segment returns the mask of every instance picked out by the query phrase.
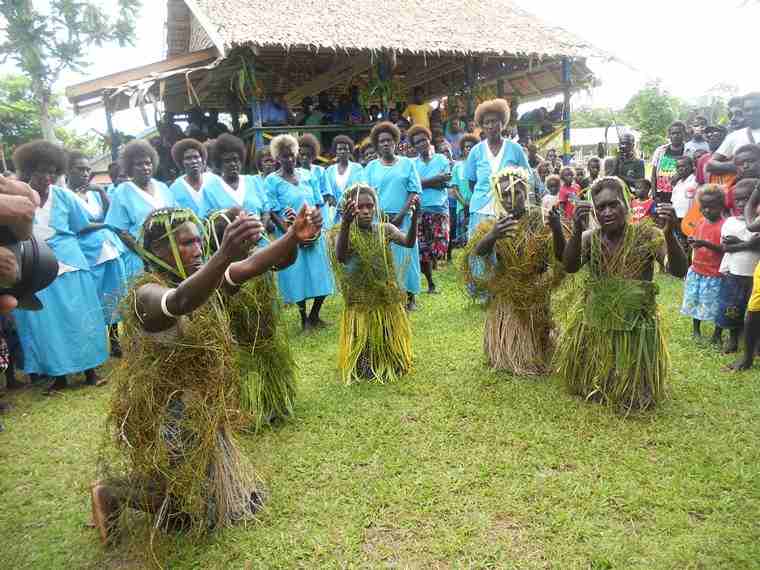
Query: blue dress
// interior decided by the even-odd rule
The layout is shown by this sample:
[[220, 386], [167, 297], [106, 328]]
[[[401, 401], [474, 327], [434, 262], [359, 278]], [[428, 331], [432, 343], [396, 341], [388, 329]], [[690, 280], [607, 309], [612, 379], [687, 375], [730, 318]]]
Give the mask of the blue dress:
[[[420, 156], [414, 159], [415, 168], [421, 180], [431, 178], [451, 171], [450, 163], [446, 157], [442, 154], [434, 153], [427, 163]], [[428, 213], [443, 214], [448, 213], [448, 193], [446, 189], [423, 188], [421, 201], [422, 211]]]
[[[327, 296], [334, 292], [334, 281], [328, 256], [326, 241], [324, 235], [320, 235], [316, 243], [308, 247], [299, 247], [296, 261], [289, 267], [278, 272], [278, 284], [284, 302], [290, 304], [317, 297]], [[270, 210], [281, 217], [284, 210], [289, 207], [298, 212], [304, 204], [314, 207], [323, 206], [322, 195], [300, 177], [300, 173], [295, 171], [300, 183], [296, 186], [274, 173], [270, 174], [265, 180]], [[276, 234], [281, 237], [282, 233], [278, 228]]]
[[[361, 164], [349, 161], [346, 172], [343, 178], [339, 180], [338, 169], [338, 163], [334, 164], [327, 168], [324, 179], [325, 183], [325, 187], [324, 194], [333, 196], [339, 205], [346, 189], [357, 183], [362, 182], [362, 178], [363, 168]], [[340, 213], [336, 210], [334, 219], [330, 221], [332, 226], [340, 222]]]
[[192, 210], [200, 219], [204, 218], [206, 213], [202, 208], [203, 198], [207, 187], [213, 179], [218, 178], [216, 175], [210, 172], [204, 172], [202, 175], [202, 182], [200, 191], [196, 191], [186, 180], [186, 176], [179, 176], [169, 188], [178, 207], [180, 207]]
[[[95, 281], [106, 324], [111, 325], [120, 321], [118, 306], [127, 290], [127, 274], [124, 260], [129, 250], [113, 230], [106, 228], [96, 230], [79, 235], [79, 242]], [[103, 223], [105, 216], [102, 200], [98, 192], [90, 190], [84, 195], [74, 194], [84, 208], [91, 224]]]
[[[137, 241], [141, 242], [143, 224], [147, 218], [155, 209], [171, 207], [178, 207], [173, 195], [165, 184], [155, 179], [151, 179], [154, 190], [154, 196], [149, 194], [130, 181], [123, 182], [114, 192], [111, 197], [111, 203], [105, 220], [106, 224], [117, 230], [127, 232]], [[132, 280], [142, 274], [144, 270], [144, 261], [134, 252], [130, 250], [123, 256], [128, 280]]]
[[59, 262], [59, 276], [46, 288], [36, 294], [44, 306], [41, 311], [13, 310], [24, 355], [24, 371], [28, 374], [58, 376], [81, 372], [102, 365], [108, 358], [106, 330], [95, 281], [76, 235], [91, 223], [81, 203], [73, 193], [60, 187], [51, 187], [48, 199], [35, 213], [34, 232], [36, 238], [45, 241], [55, 254]]
[[248, 213], [260, 216], [269, 211], [265, 194], [263, 193], [256, 176], [240, 175], [238, 183], [238, 188], [234, 189], [221, 178], [217, 176], [205, 186], [202, 205], [203, 217], [214, 211], [225, 210], [235, 207], [241, 208]]
[[[387, 216], [394, 217], [402, 208], [410, 193], [422, 194], [422, 190], [419, 176], [411, 159], [404, 157], [396, 156], [396, 162], [391, 166], [385, 166], [380, 159], [375, 159], [366, 166], [363, 172], [363, 181], [374, 188], [378, 194], [381, 212]], [[390, 246], [394, 257], [399, 287], [413, 294], [420, 294], [420, 272], [419, 249], [418, 243], [412, 248], [405, 248], [394, 243]], [[403, 232], [407, 232], [411, 224], [411, 213], [407, 213], [399, 229]]]
[[[317, 165], [311, 165], [310, 169], [298, 168], [296, 170], [300, 179], [312, 187], [313, 191], [318, 193], [323, 198], [326, 194], [325, 171], [324, 167]], [[332, 219], [335, 215], [331, 215], [331, 207], [323, 200], [320, 208], [323, 218], [323, 227], [329, 230], [332, 226]]]
[[475, 182], [475, 186], [470, 203], [470, 216], [468, 230], [470, 236], [481, 222], [495, 217], [490, 190], [490, 177], [507, 166], [517, 166], [522, 167], [531, 172], [528, 160], [521, 146], [505, 138], [501, 151], [496, 157], [492, 155], [486, 140], [480, 142], [473, 147], [465, 163], [464, 174], [466, 179]]

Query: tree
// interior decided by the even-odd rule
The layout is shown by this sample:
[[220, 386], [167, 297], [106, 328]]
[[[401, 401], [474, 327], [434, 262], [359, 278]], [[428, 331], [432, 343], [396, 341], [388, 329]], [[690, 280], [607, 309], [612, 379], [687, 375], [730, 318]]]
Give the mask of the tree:
[[[571, 115], [573, 128], [580, 128], [605, 127], [612, 125], [615, 122], [613, 116], [613, 112], [607, 108], [581, 107], [572, 111]], [[620, 112], [614, 112], [616, 118]]]
[[[42, 138], [43, 134], [40, 119], [39, 109], [35, 103], [31, 81], [28, 77], [20, 75], [5, 75], [0, 78], [0, 139], [6, 152], [6, 156], [13, 152], [15, 147], [31, 140]], [[98, 138], [94, 136], [80, 135], [61, 126], [54, 128], [54, 134], [67, 148], [81, 150], [91, 155], [98, 152]], [[50, 101], [49, 110], [50, 118], [54, 120], [60, 120], [64, 118], [65, 114], [59, 104], [60, 96], [53, 94]]]
[[63, 70], [80, 71], [87, 62], [86, 53], [89, 47], [115, 41], [121, 45], [132, 44], [134, 40], [135, 17], [141, 5], [141, 0], [117, 0], [118, 15], [112, 19], [106, 11], [89, 0], [50, 0], [33, 5], [32, 0], [0, 0], [0, 15], [4, 21], [0, 41], [0, 56], [3, 62], [11, 61], [31, 79], [32, 100], [38, 109], [41, 129], [45, 139], [55, 141], [55, 136], [50, 109], [53, 97], [53, 87]]
[[624, 108], [623, 114], [624, 120], [641, 133], [641, 148], [646, 154], [651, 154], [655, 148], [666, 141], [668, 127], [672, 122], [680, 117], [687, 109], [685, 103], [678, 98], [669, 94], [661, 85], [659, 81], [649, 83], [632, 97]]

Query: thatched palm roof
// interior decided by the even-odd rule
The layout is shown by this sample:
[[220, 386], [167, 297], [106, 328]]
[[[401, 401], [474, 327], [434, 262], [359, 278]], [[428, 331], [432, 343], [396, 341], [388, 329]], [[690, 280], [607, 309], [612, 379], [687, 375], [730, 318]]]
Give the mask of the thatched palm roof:
[[517, 7], [509, 0], [469, 0], [448, 4], [433, 2], [429, 0], [376, 0], [370, 4], [352, 3], [334, 3], [323, 0], [283, 0], [279, 2], [268, 0], [184, 0], [207, 35], [207, 45], [193, 45], [191, 49], [201, 49], [213, 44], [223, 52], [238, 46], [331, 49], [338, 51], [369, 50], [394, 50], [400, 53], [465, 55], [476, 54], [499, 56], [510, 55], [545, 57], [605, 55], [586, 41], [560, 28], [549, 25], [533, 15]]

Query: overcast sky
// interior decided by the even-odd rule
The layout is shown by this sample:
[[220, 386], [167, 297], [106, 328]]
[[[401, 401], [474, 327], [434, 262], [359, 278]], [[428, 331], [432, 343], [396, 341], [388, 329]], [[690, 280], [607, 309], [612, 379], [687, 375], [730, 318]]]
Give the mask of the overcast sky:
[[[623, 3], [607, 0], [577, 0], [573, 3], [554, 0], [516, 0], [517, 4], [547, 21], [576, 34], [630, 64], [635, 70], [619, 64], [600, 63], [592, 60], [589, 64], [603, 83], [589, 95], [574, 96], [574, 106], [586, 104], [616, 108], [622, 107], [631, 95], [649, 80], [660, 77], [670, 93], [686, 98], [696, 98], [720, 82], [736, 84], [741, 92], [760, 91], [760, 75], [757, 64], [758, 39], [760, 35], [760, 3], [744, 0], [640, 0]], [[106, 48], [93, 50], [92, 63], [83, 75], [68, 75], [60, 82], [62, 86], [160, 60], [163, 56], [164, 40], [165, 2], [161, 0], [144, 0], [144, 9], [139, 22], [137, 46], [130, 48]], [[124, 112], [116, 115], [116, 127], [133, 132], [143, 127], [138, 114]], [[77, 121], [77, 126], [91, 126], [100, 130], [105, 128], [103, 113], [98, 111], [85, 121]], [[446, 10], [456, 5], [433, 0], [431, 7], [440, 4]]]

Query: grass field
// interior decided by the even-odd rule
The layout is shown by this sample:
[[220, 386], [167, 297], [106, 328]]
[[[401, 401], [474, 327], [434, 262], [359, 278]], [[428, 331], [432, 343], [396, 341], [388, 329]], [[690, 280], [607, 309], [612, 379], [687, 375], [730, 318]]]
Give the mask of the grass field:
[[[413, 315], [415, 372], [398, 384], [343, 386], [336, 379], [337, 326], [310, 336], [297, 335], [297, 313], [289, 310], [287, 318], [300, 371], [297, 417], [282, 427], [242, 441], [270, 490], [268, 506], [257, 524], [223, 531], [197, 545], [176, 534], [165, 568], [374, 568], [735, 569], [760, 567], [760, 378], [758, 369], [735, 376], [720, 371], [729, 358], [689, 339], [689, 322], [677, 314], [682, 285], [674, 279], [660, 277], [661, 301], [671, 330], [670, 345], [673, 358], [672, 399], [654, 413], [624, 420], [597, 404], [585, 403], [565, 394], [555, 378], [516, 378], [484, 369], [481, 342], [483, 313], [459, 294], [452, 267], [441, 273], [442, 295], [421, 297], [419, 311]], [[38, 387], [12, 394], [15, 410], [3, 419], [6, 431], [0, 435], [0, 568], [138, 568], [143, 564], [123, 547], [106, 551], [86, 523], [89, 518], [89, 492], [109, 387], [72, 389], [55, 398], [43, 397]], [[327, 302], [324, 319], [337, 324], [340, 302], [337, 296]]]

